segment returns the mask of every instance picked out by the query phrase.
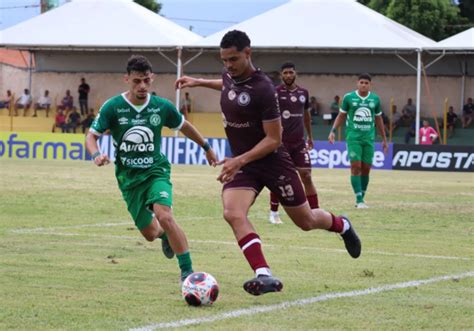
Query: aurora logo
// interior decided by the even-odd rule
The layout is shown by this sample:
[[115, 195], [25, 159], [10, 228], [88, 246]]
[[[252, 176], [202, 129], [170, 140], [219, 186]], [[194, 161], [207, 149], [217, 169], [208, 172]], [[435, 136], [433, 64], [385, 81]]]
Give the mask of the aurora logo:
[[120, 146], [119, 150], [125, 152], [150, 152], [154, 151], [154, 143], [153, 145], [154, 137], [154, 133], [150, 128], [142, 126], [135, 126], [126, 131], [122, 138], [122, 142]]
[[370, 109], [363, 107], [361, 107], [356, 110], [354, 114], [354, 121], [357, 122], [372, 122], [372, 115]]

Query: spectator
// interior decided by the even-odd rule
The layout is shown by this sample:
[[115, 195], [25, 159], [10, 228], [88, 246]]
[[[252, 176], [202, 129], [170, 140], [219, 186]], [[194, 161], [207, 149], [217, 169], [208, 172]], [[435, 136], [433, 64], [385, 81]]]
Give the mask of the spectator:
[[412, 122], [409, 127], [405, 135], [405, 140], [404, 138], [405, 144], [408, 144], [410, 140], [411, 137], [415, 137], [416, 127], [416, 121], [412, 121]]
[[393, 105], [392, 111], [392, 115], [391, 119], [392, 123], [392, 134], [401, 124], [401, 117], [400, 113], [397, 112], [397, 106], [395, 105]]
[[67, 120], [67, 132], [70, 132], [71, 129], [73, 133], [76, 133], [76, 129], [81, 125], [81, 115], [77, 112], [77, 108], [75, 107], [73, 107], [71, 112], [69, 114]]
[[192, 107], [192, 102], [189, 92], [185, 92], [185, 96], [183, 100], [182, 99], [182, 104], [180, 110], [186, 120], [187, 120]]
[[310, 98], [309, 109], [312, 117], [314, 116], [318, 116], [320, 112], [320, 106], [318, 102], [316, 97], [315, 96], [311, 96]]
[[61, 103], [57, 108], [64, 111], [69, 112], [73, 107], [73, 98], [70, 93], [70, 90], [66, 90], [66, 93], [61, 102]]
[[79, 97], [79, 101], [80, 111], [81, 115], [87, 115], [88, 111], [88, 95], [90, 91], [90, 86], [86, 83], [85, 78], [81, 78], [81, 84], [80, 84], [78, 89]]
[[454, 109], [453, 106], [450, 106], [446, 117], [447, 120], [446, 123], [448, 131], [448, 138], [451, 138], [454, 134], [456, 124], [458, 117], [456, 113], [454, 113]]
[[471, 123], [473, 121], [474, 111], [474, 105], [471, 97], [467, 99], [467, 103], [463, 106], [462, 115], [462, 126], [463, 128], [467, 128]]
[[46, 110], [46, 117], [49, 117], [49, 112], [52, 101], [50, 97], [49, 96], [49, 91], [47, 90], [45, 90], [44, 95], [38, 99], [38, 101], [34, 106], [34, 113], [33, 117], [37, 117], [37, 110]]
[[25, 117], [27, 112], [30, 108], [32, 103], [32, 97], [31, 97], [29, 89], [24, 89], [24, 94], [23, 94], [16, 100], [14, 108], [15, 114], [15, 116], [18, 116], [18, 109], [24, 109], [24, 115]]
[[401, 119], [404, 124], [409, 124], [415, 119], [416, 113], [416, 107], [417, 106], [413, 105], [412, 100], [411, 98], [408, 98], [407, 103], [403, 108], [402, 110]]
[[340, 107], [340, 98], [337, 94], [334, 98], [334, 101], [331, 103], [330, 108], [332, 117], [331, 121], [332, 121], [338, 116]]
[[92, 124], [92, 123], [94, 120], [94, 110], [91, 108], [86, 117], [81, 123], [82, 127], [82, 132], [85, 133], [86, 133]]
[[7, 90], [6, 95], [3, 99], [0, 99], [0, 108], [9, 108], [10, 104], [12, 100], [13, 96], [11, 92], [11, 90]]
[[438, 134], [435, 129], [432, 128], [427, 120], [423, 120], [423, 127], [420, 128], [420, 133], [419, 131], [420, 139], [420, 144], [423, 145], [432, 145], [434, 141], [435, 142], [438, 137]]
[[61, 128], [62, 133], [66, 133], [67, 132], [66, 115], [65, 117], [64, 112], [62, 109], [58, 109], [57, 112], [55, 119], [55, 124], [53, 125], [52, 132], [55, 132], [55, 128]]

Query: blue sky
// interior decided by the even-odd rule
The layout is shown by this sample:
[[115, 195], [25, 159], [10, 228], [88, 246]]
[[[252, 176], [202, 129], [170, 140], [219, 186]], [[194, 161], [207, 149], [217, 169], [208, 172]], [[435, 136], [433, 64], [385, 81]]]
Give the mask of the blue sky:
[[[161, 14], [176, 23], [186, 28], [191, 28], [193, 32], [206, 36], [221, 30], [278, 6], [289, 1], [287, 0], [158, 0], [162, 5], [162, 9]], [[0, 30], [4, 29], [39, 14], [40, 12], [39, 0], [0, 0]], [[68, 0], [56, 0], [61, 4]]]

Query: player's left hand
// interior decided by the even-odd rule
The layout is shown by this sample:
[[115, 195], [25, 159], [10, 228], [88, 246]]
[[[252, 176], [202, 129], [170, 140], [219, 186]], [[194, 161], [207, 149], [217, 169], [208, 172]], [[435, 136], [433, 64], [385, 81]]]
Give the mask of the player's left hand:
[[382, 143], [383, 151], [385, 155], [388, 154], [388, 145], [386, 141], [383, 141]]
[[307, 150], [310, 151], [314, 148], [314, 144], [312, 139], [308, 138], [307, 141]]
[[241, 164], [238, 158], [226, 158], [225, 159], [218, 162], [217, 165], [223, 165], [223, 167], [220, 174], [216, 179], [222, 183], [226, 183], [232, 181], [235, 176], [240, 169], [241, 168]]
[[218, 163], [218, 161], [215, 153], [213, 149], [211, 147], [206, 153], [206, 158], [210, 166], [216, 167], [216, 166]]

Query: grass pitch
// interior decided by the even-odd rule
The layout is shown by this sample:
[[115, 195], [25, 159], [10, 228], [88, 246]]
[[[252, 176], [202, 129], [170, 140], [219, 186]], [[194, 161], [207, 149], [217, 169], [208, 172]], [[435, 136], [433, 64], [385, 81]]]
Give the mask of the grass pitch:
[[[195, 308], [186, 306], [180, 295], [178, 263], [166, 259], [161, 252], [159, 242], [149, 243], [142, 238], [130, 219], [115, 182], [112, 166], [97, 168], [88, 162], [0, 160], [0, 330], [124, 330], [143, 327], [148, 330], [171, 325], [198, 330], [412, 329], [472, 329], [474, 325], [474, 274], [421, 284], [416, 283], [397, 289], [389, 289], [389, 285], [474, 272], [473, 253], [474, 175], [463, 173], [373, 171], [366, 200], [371, 207], [367, 210], [354, 210], [348, 170], [314, 170], [313, 174], [323, 209], [348, 215], [361, 236], [363, 247], [362, 258], [354, 260], [345, 252], [342, 241], [334, 234], [322, 231], [302, 232], [284, 215], [285, 224], [278, 226], [267, 223], [268, 195], [264, 190], [252, 208], [250, 216], [264, 243], [264, 251], [273, 271], [284, 283], [284, 292], [254, 298], [243, 291], [242, 283], [253, 276], [222, 216], [220, 185], [215, 179], [219, 170], [201, 166], [173, 166], [175, 216], [188, 235], [195, 269], [213, 273], [221, 287], [220, 297], [213, 307]], [[303, 301], [296, 305], [297, 299], [324, 298], [315, 302]], [[186, 319], [196, 319], [196, 323], [184, 326]], [[371, 293], [368, 288], [382, 288], [379, 293]], [[350, 293], [345, 297], [336, 297], [335, 293]], [[239, 315], [243, 308], [247, 315]]]

